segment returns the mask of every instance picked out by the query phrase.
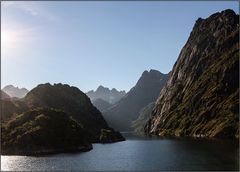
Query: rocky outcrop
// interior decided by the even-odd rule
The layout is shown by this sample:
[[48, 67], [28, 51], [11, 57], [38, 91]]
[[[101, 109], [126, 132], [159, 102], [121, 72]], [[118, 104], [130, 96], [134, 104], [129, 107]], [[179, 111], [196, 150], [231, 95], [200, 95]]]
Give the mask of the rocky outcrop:
[[107, 110], [108, 111], [103, 112], [104, 117], [107, 121], [110, 126], [118, 130], [119, 131], [131, 131], [133, 130], [132, 125], [132, 121], [133, 121], [137, 119], [139, 115], [139, 111], [144, 107], [150, 103], [156, 100], [158, 96], [168, 77], [168, 74], [163, 74], [160, 72], [156, 70], [151, 70], [149, 71], [144, 71], [135, 86], [118, 102]]
[[121, 132], [112, 132], [111, 130], [103, 129], [101, 131], [100, 139], [100, 143], [109, 143], [119, 141], [125, 140], [124, 137], [119, 133]]
[[154, 108], [151, 118], [145, 126], [146, 133], [154, 135], [165, 136], [182, 136], [205, 137], [238, 137], [239, 129], [239, 15], [236, 15], [234, 11], [230, 10], [225, 10], [220, 13], [216, 13], [205, 19], [198, 18], [187, 42], [181, 51], [177, 61], [174, 66], [166, 85], [162, 90]]
[[92, 91], [87, 92], [86, 95], [90, 98], [92, 102], [96, 101], [97, 99], [101, 99], [111, 104], [113, 104], [117, 102], [124, 96], [125, 96], [126, 92], [124, 91], [119, 91], [114, 88], [112, 90], [108, 89], [110, 88], [104, 87], [100, 85], [97, 89], [96, 91], [90, 90]]
[[15, 98], [13, 97], [19, 98], [23, 98], [29, 91], [25, 88], [21, 88], [15, 87], [12, 85], [9, 85], [5, 86], [2, 90], [9, 95], [9, 96]]

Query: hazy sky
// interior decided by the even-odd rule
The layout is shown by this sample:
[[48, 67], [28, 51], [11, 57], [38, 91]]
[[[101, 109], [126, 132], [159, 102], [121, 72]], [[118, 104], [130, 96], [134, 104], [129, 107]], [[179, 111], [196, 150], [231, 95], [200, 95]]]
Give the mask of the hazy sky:
[[191, 31], [194, 24], [198, 17], [205, 18], [214, 13], [229, 8], [238, 12], [238, 2], [163, 2], [157, 1], [148, 2], [144, 1], [134, 2], [99, 2], [95, 1], [89, 2], [46, 2], [31, 2], [1, 2], [1, 87], [9, 84], [30, 89], [41, 83], [56, 83], [60, 82], [79, 87], [83, 91], [94, 89], [101, 85], [111, 88], [115, 88], [128, 91], [137, 81], [141, 74], [144, 70], [155, 69], [165, 73], [169, 72], [174, 64]]

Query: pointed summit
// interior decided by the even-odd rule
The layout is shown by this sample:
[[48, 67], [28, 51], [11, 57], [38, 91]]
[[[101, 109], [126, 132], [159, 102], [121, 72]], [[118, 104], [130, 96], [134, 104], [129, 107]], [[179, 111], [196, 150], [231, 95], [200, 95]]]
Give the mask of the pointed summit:
[[150, 103], [154, 101], [155, 101], [158, 96], [168, 77], [168, 74], [162, 74], [161, 72], [151, 69], [153, 70], [148, 71], [146, 70], [144, 71], [134, 87], [118, 102], [113, 106], [103, 113], [104, 117], [108, 121], [109, 125], [121, 131], [130, 131], [134, 129], [131, 126], [132, 121], [136, 120], [139, 115], [139, 111], [144, 107]]
[[109, 88], [105, 87], [104, 88], [101, 84], [97, 89], [96, 92], [101, 93], [109, 93], [110, 92]]
[[227, 9], [219, 13], [216, 13], [205, 19], [199, 18], [196, 23], [173, 68], [167, 83], [161, 92], [154, 108], [152, 112], [152, 116], [145, 126], [145, 131], [149, 134], [161, 136], [180, 136], [203, 137], [239, 137], [239, 16], [232, 10]]
[[160, 82], [161, 80], [162, 79], [166, 77], [166, 74], [164, 74], [159, 71], [152, 69], [149, 71], [145, 70], [142, 74], [135, 87], [141, 86], [144, 85], [150, 85], [154, 83], [157, 84], [154, 82]]

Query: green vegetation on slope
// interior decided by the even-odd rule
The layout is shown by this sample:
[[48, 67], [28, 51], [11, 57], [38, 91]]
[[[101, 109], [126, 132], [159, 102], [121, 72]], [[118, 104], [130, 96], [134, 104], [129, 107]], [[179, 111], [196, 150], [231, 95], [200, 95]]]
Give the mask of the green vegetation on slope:
[[[115, 131], [107, 125], [99, 110], [93, 106], [89, 98], [77, 88], [64, 84], [56, 84], [52, 85], [47, 83], [39, 85], [30, 91], [23, 99], [17, 100], [6, 100], [2, 101], [2, 112], [1, 116], [3, 120], [2, 123], [2, 137], [3, 135], [2, 144], [2, 149], [5, 154], [24, 154], [31, 153], [35, 150], [36, 154], [41, 154], [41, 152], [48, 152], [49, 149], [57, 152], [70, 150], [79, 145], [85, 145], [85, 143], [104, 143], [120, 141], [124, 140], [120, 133]], [[103, 128], [111, 133], [103, 140], [101, 137]], [[26, 144], [30, 141], [30, 144]]]
[[151, 118], [146, 124], [145, 129], [146, 133], [162, 136], [182, 136], [205, 137], [239, 137], [239, 16], [233, 10], [225, 10], [220, 13], [216, 13], [205, 19], [198, 19], [188, 40], [183, 48], [168, 80], [166, 86], [162, 89]]
[[2, 154], [34, 154], [34, 152], [39, 152], [48, 150], [53, 151], [57, 149], [76, 149], [80, 146], [87, 147], [91, 145], [88, 134], [87, 130], [79, 123], [71, 117], [64, 112], [60, 110], [52, 109], [48, 109], [38, 108], [40, 109], [31, 110], [22, 114], [18, 115], [14, 118], [3, 124], [1, 129], [2, 133], [1, 132]]
[[134, 128], [134, 132], [139, 135], [145, 135], [144, 130], [144, 126], [147, 121], [148, 121], [151, 116], [151, 114], [155, 104], [155, 102], [153, 102], [149, 104], [140, 110], [139, 115], [139, 116], [136, 120], [132, 122], [132, 127]]

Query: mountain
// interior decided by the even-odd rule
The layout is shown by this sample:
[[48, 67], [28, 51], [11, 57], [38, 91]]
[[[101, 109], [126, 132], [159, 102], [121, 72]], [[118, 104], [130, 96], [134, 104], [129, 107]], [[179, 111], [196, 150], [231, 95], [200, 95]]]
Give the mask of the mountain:
[[23, 98], [28, 92], [29, 91], [25, 88], [21, 88], [15, 87], [12, 85], [9, 85], [5, 86], [2, 90], [6, 93], [11, 97]]
[[11, 98], [8, 94], [1, 90], [1, 100], [10, 100]]
[[[31, 123], [33, 119], [29, 117], [28, 113], [33, 113], [32, 110], [37, 113], [39, 108], [46, 109], [55, 109], [52, 111], [46, 110], [43, 114], [47, 117], [52, 118], [48, 115], [52, 113], [55, 114], [54, 110], [55, 111], [62, 111], [68, 116], [69, 120], [73, 119], [76, 123], [80, 125], [82, 129], [81, 131], [85, 133], [88, 137], [87, 141], [90, 143], [100, 142], [103, 143], [111, 142], [120, 141], [124, 140], [120, 133], [115, 131], [108, 126], [101, 113], [98, 109], [93, 106], [89, 98], [81, 91], [77, 88], [64, 84], [56, 84], [52, 85], [48, 83], [46, 84], [41, 84], [36, 87], [29, 92], [23, 99], [16, 101], [10, 101], [9, 103], [12, 107], [7, 106], [3, 107], [3, 113], [8, 112], [9, 118], [4, 122], [4, 126], [8, 126], [8, 122], [15, 121], [16, 125], [15, 127], [20, 128], [26, 124]], [[7, 127], [4, 134], [12, 138], [7, 138], [5, 149], [12, 146], [10, 140], [15, 140], [17, 136], [15, 135], [11, 135], [11, 126], [8, 131]], [[34, 137], [30, 135], [28, 139], [35, 138], [35, 140], [31, 140], [33, 144], [37, 144], [37, 140], [42, 138], [38, 138], [44, 136], [45, 140], [47, 138], [46, 135], [38, 135], [38, 131]], [[38, 126], [35, 122], [29, 129], [29, 131], [34, 130]], [[56, 128], [47, 128], [51, 126], [46, 126], [46, 130], [53, 131], [58, 129]], [[16, 149], [19, 148], [15, 144]], [[19, 120], [23, 117], [24, 120]], [[21, 105], [16, 103], [20, 103], [21, 101]], [[18, 132], [23, 132], [22, 130]], [[19, 150], [20, 152], [23, 150]], [[71, 140], [68, 141], [72, 142]]]
[[110, 129], [107, 124], [99, 110], [93, 106], [89, 98], [81, 91], [75, 87], [71, 87], [66, 84], [56, 84], [52, 85], [48, 83], [39, 85], [33, 89], [25, 96], [24, 100], [28, 107], [33, 108], [41, 107], [44, 108], [50, 108], [59, 109], [64, 111], [70, 114], [73, 118], [82, 123], [84, 127], [89, 128], [90, 132], [95, 137], [97, 141], [101, 133], [101, 129], [105, 128], [106, 129]]
[[144, 71], [135, 86], [118, 102], [106, 111], [103, 114], [109, 125], [116, 129], [120, 131], [130, 131], [134, 129], [131, 126], [132, 121], [137, 119], [138, 115], [139, 117], [139, 112], [143, 107], [156, 100], [158, 96], [168, 77], [168, 74], [163, 74], [160, 72], [156, 70], [151, 70], [149, 71]]
[[17, 114], [21, 113], [27, 110], [28, 110], [28, 108], [26, 104], [22, 101], [20, 100], [4, 99], [5, 100], [1, 100], [1, 121], [3, 122], [9, 120], [9, 119]]
[[90, 90], [92, 91], [87, 92], [86, 94], [91, 100], [93, 102], [97, 99], [101, 99], [106, 101], [107, 102], [111, 104], [113, 104], [120, 100], [124, 95], [125, 97], [126, 92], [124, 91], [119, 91], [114, 88], [111, 91], [109, 88], [101, 86], [99, 86], [96, 91]]
[[9, 121], [2, 126], [2, 133], [1, 137], [2, 145], [2, 154], [29, 155], [37, 155], [42, 154], [57, 153], [67, 151], [87, 150], [92, 148], [91, 142], [89, 140], [87, 131], [83, 127], [83, 126], [73, 119], [68, 116], [65, 112], [59, 110], [49, 109], [34, 109], [36, 110], [31, 110], [19, 115], [14, 119]]
[[112, 104], [111, 104], [106, 101], [102, 99], [99, 98], [97, 99], [92, 102], [95, 107], [101, 112], [103, 112], [108, 109], [108, 108], [112, 106]]
[[146, 133], [161, 136], [182, 136], [205, 137], [238, 137], [239, 131], [239, 16], [233, 10], [226, 10], [219, 13], [216, 13], [205, 19], [198, 18], [195, 24], [188, 40], [181, 51], [165, 87], [163, 88], [157, 101], [151, 117], [145, 127]]
[[148, 105], [144, 107], [140, 110], [138, 118], [132, 122], [132, 128], [134, 128], [134, 132], [139, 135], [145, 135], [144, 130], [144, 126], [149, 119], [150, 119], [153, 108], [154, 108], [155, 102], [152, 102], [148, 104]]
[[1, 89], [1, 121], [5, 121], [11, 117], [13, 115], [17, 113], [21, 113], [23, 111], [27, 109], [27, 106], [26, 108], [25, 103], [20, 100], [15, 100], [17, 99], [12, 98], [7, 94], [3, 91]]

